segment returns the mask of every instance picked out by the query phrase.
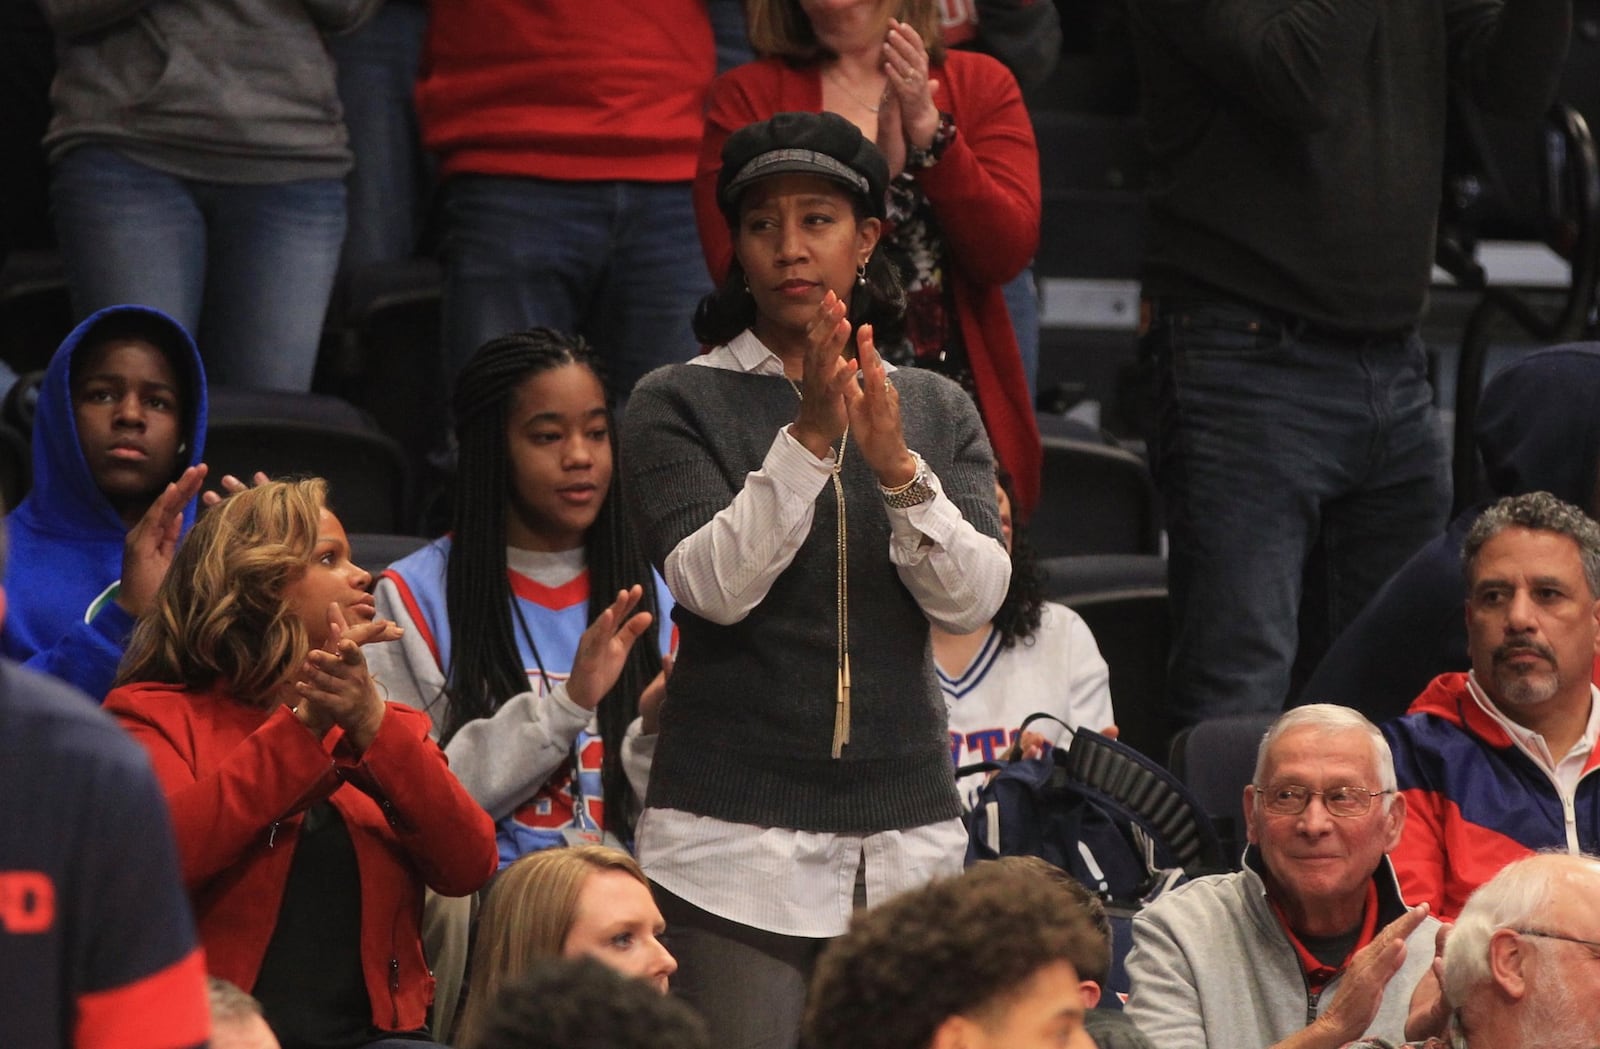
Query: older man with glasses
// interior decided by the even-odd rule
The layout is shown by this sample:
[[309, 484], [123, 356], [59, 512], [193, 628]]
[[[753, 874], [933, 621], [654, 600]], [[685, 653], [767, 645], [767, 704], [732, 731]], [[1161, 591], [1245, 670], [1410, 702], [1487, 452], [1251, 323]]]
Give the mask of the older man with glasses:
[[1242, 796], [1249, 840], [1243, 872], [1197, 879], [1170, 891], [1137, 915], [1128, 967], [1132, 990], [1127, 1012], [1153, 1043], [1169, 1049], [1334, 1049], [1363, 1036], [1402, 1040], [1412, 991], [1431, 965], [1437, 924], [1424, 907], [1406, 908], [1386, 854], [1399, 840], [1406, 813], [1388, 746], [1375, 726], [1354, 709], [1314, 704], [1292, 710], [1279, 718], [1261, 741], [1253, 780]]
[[[1600, 858], [1543, 852], [1511, 863], [1476, 891], [1466, 903], [1448, 940], [1443, 963], [1445, 994], [1452, 1007], [1445, 1036], [1407, 1044], [1405, 1049], [1587, 1049], [1600, 1044], [1600, 911], [1593, 903], [1600, 895]], [[1349, 1049], [1391, 1049], [1387, 1041], [1354, 1042]]]

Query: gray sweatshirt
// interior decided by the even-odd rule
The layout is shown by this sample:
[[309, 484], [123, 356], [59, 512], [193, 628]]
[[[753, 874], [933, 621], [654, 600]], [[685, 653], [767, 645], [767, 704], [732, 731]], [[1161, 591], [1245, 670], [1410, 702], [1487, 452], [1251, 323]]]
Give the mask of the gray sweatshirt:
[[58, 70], [50, 93], [54, 115], [44, 141], [52, 162], [74, 147], [91, 144], [112, 147], [136, 161], [180, 177], [221, 182], [261, 184], [344, 176], [352, 163], [324, 32], [350, 31], [374, 11], [382, 0], [39, 0], [57, 36]]
[[[1134, 917], [1133, 948], [1126, 963], [1132, 991], [1125, 1011], [1152, 1043], [1164, 1049], [1264, 1049], [1306, 1027], [1339, 993], [1342, 976], [1336, 976], [1317, 996], [1310, 995], [1297, 954], [1267, 899], [1264, 882], [1250, 864], [1259, 864], [1259, 852], [1252, 847], [1243, 872], [1199, 878], [1169, 891]], [[1378, 1016], [1364, 1034], [1400, 1044], [1413, 989], [1432, 964], [1438, 922], [1429, 916], [1408, 938], [1405, 963], [1386, 989]], [[1404, 908], [1392, 868], [1386, 856], [1373, 875], [1378, 887], [1378, 928], [1399, 917]]]

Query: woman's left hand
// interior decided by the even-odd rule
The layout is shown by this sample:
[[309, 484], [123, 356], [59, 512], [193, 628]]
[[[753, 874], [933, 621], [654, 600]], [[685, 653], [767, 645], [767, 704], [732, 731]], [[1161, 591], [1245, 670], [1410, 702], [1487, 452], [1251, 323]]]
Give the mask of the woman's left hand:
[[403, 634], [402, 628], [389, 620], [379, 619], [350, 626], [338, 604], [331, 603], [328, 615], [329, 633], [324, 648], [310, 651], [294, 684], [301, 701], [294, 711], [313, 731], [321, 735], [334, 724], [339, 724], [356, 750], [364, 750], [375, 737], [385, 712], [385, 704], [369, 674], [361, 648], [364, 644], [395, 640]]
[[930, 60], [925, 44], [915, 29], [907, 23], [891, 19], [883, 47], [884, 71], [887, 78], [887, 97], [883, 108], [886, 113], [890, 111], [891, 123], [897, 123], [904, 146], [926, 150], [931, 149], [941, 116], [933, 97], [939, 81], [929, 79]]
[[910, 482], [916, 474], [916, 461], [905, 445], [899, 409], [899, 396], [875, 347], [873, 330], [871, 324], [862, 324], [857, 333], [857, 358], [861, 380], [859, 384], [851, 383], [846, 393], [852, 435], [869, 467], [876, 473], [881, 487], [894, 488]]

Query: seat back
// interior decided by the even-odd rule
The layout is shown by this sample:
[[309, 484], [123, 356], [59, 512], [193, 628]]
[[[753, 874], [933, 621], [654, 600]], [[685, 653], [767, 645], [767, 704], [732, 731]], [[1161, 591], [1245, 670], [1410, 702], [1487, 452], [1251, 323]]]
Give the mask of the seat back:
[[360, 532], [348, 534], [352, 561], [368, 571], [375, 579], [390, 565], [427, 544], [430, 540], [418, 536]]
[[8, 513], [18, 505], [31, 487], [31, 447], [29, 439], [9, 424], [0, 421], [0, 499], [4, 499], [0, 513]]
[[1060, 599], [1084, 619], [1108, 665], [1110, 691], [1122, 742], [1157, 761], [1165, 761], [1174, 725], [1165, 708], [1166, 670], [1170, 633], [1167, 590], [1163, 585], [1122, 588], [1064, 596]]
[[322, 357], [316, 388], [337, 395], [364, 409], [405, 451], [414, 478], [429, 477], [428, 457], [446, 447], [451, 379], [444, 358], [441, 303], [442, 270], [431, 258], [373, 264], [354, 271], [348, 283], [336, 350]]
[[1255, 713], [1210, 719], [1184, 729], [1173, 738], [1168, 765], [1205, 809], [1223, 844], [1229, 864], [1238, 870], [1247, 838], [1247, 830], [1243, 823], [1242, 800], [1244, 788], [1251, 782], [1260, 741], [1277, 716], [1272, 713]]
[[1148, 468], [1139, 456], [1112, 445], [1049, 435], [1043, 439], [1044, 455], [1040, 505], [1028, 523], [1030, 539], [1039, 558], [1096, 553], [1160, 554], [1160, 526], [1155, 487]]
[[58, 345], [73, 328], [74, 318], [69, 292], [58, 255], [54, 252], [20, 251], [12, 253], [0, 275], [0, 357], [18, 373], [45, 368]]
[[259, 470], [272, 477], [321, 476], [330, 483], [330, 503], [348, 532], [400, 534], [409, 531], [411, 475], [403, 450], [358, 409], [335, 397], [265, 391], [212, 390], [205, 457], [212, 479], [230, 473], [244, 480]]

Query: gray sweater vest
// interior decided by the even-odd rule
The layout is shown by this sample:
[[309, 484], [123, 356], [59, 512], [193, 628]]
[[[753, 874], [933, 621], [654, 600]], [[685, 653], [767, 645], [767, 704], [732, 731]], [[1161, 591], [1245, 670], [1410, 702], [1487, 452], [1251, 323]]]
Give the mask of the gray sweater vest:
[[[668, 688], [647, 803], [741, 823], [823, 832], [866, 833], [919, 826], [958, 816], [943, 704], [931, 658], [928, 622], [888, 558], [890, 526], [876, 478], [852, 443], [843, 458], [848, 540], [850, 654], [852, 675], [850, 741], [839, 760], [829, 756], [836, 699], [836, 497], [831, 483], [818, 494], [811, 530], [791, 565], [781, 573], [760, 605], [739, 623], [719, 626], [678, 605], [679, 656]], [[629, 402], [622, 439], [631, 517], [653, 562], [660, 567], [671, 549], [726, 507], [750, 473], [760, 468], [778, 428], [795, 417], [795, 391], [781, 378], [679, 364], [658, 370], [637, 385]], [[960, 387], [930, 372], [905, 369], [895, 373], [907, 445], [922, 455], [967, 520], [998, 539], [992, 455], [975, 408]]]

